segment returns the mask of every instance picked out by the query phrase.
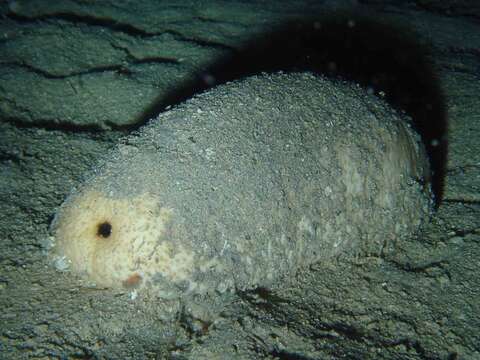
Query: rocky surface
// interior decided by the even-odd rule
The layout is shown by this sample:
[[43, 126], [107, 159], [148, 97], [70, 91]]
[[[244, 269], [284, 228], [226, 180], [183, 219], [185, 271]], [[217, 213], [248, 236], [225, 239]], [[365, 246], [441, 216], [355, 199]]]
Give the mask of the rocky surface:
[[[190, 1], [141, 2], [125, 1], [86, 2], [11, 1], [0, 4], [0, 204], [0, 356], [7, 359], [30, 358], [171, 358], [308, 359], [329, 358], [416, 359], [474, 359], [480, 357], [480, 276], [478, 270], [480, 255], [480, 81], [480, 28], [477, 9], [464, 1], [416, 1], [412, 2], [344, 1], [340, 8], [335, 1], [264, 2]], [[381, 42], [383, 31], [368, 31], [363, 46], [346, 45], [352, 37], [327, 22], [340, 11], [349, 20], [340, 29], [355, 27], [367, 18], [370, 24], [388, 24], [398, 40], [413, 31], [419, 47], [427, 49], [442, 97], [437, 97], [448, 127], [448, 154], [445, 159], [443, 201], [422, 237], [408, 240], [394, 255], [318, 265], [298, 275], [298, 284], [272, 292], [263, 289], [237, 294], [215, 305], [221, 315], [211, 319], [177, 303], [160, 302], [126, 292], [90, 288], [67, 273], [57, 272], [47, 261], [45, 246], [52, 215], [72, 186], [118, 138], [156, 114], [161, 109], [196, 91], [189, 83], [199, 77], [209, 83], [212, 67], [222, 58], [236, 53], [256, 36], [289, 19], [317, 14], [330, 31], [325, 38], [327, 70], [338, 65], [341, 74], [368, 86], [371, 79], [383, 78], [368, 63], [382, 64], [374, 48], [381, 46], [382, 57], [392, 51], [397, 59], [406, 52], [394, 52], [399, 42]], [[419, 78], [418, 65], [407, 58], [405, 70], [374, 90], [385, 91], [388, 98], [402, 78]], [[392, 105], [406, 106], [411, 115], [421, 114], [403, 98], [416, 88], [405, 86]], [[435, 126], [435, 118], [427, 124]]]

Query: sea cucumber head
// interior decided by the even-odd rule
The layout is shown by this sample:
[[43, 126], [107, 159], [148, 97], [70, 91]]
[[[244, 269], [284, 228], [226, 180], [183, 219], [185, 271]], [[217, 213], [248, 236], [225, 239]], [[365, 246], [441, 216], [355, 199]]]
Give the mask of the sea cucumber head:
[[192, 268], [192, 253], [182, 248], [174, 248], [168, 240], [169, 227], [172, 211], [164, 207], [147, 194], [132, 197], [120, 198], [108, 197], [103, 193], [93, 190], [84, 190], [72, 196], [60, 209], [53, 224], [56, 253], [67, 258], [72, 269], [76, 272], [85, 275], [98, 286], [117, 288], [134, 288], [143, 287], [160, 275], [173, 282], [180, 282], [188, 278]]

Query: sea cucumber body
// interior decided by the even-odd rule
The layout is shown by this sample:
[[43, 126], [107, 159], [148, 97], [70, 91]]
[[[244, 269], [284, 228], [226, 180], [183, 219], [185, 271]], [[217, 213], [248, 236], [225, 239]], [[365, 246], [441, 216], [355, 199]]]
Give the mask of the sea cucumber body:
[[[313, 263], [343, 256], [380, 254], [394, 249], [397, 242], [414, 234], [429, 215], [431, 207], [431, 197], [428, 185], [428, 163], [418, 136], [405, 119], [383, 102], [357, 86], [304, 73], [262, 75], [219, 86], [161, 114], [138, 132], [124, 139], [96, 168], [92, 175], [60, 208], [53, 225], [55, 236], [55, 254], [68, 258], [72, 269], [102, 286], [150, 288], [167, 297], [191, 293], [211, 293], [270, 286], [294, 275], [300, 269]], [[105, 231], [105, 224], [110, 225], [110, 232]]]

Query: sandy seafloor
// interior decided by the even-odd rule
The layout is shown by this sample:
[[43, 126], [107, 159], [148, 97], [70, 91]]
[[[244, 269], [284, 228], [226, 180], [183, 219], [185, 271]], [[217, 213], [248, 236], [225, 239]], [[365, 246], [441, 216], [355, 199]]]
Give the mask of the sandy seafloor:
[[[73, 1], [7, 1], [0, 3], [0, 359], [151, 359], [156, 358], [203, 359], [480, 359], [480, 82], [480, 10], [476, 2], [397, 1], [244, 1]], [[385, 47], [385, 34], [371, 29], [399, 29], [392, 39], [402, 38], [404, 29], [415, 32], [419, 47], [428, 48], [431, 70], [438, 80], [438, 90], [447, 131], [448, 153], [444, 161], [442, 202], [423, 234], [399, 245], [394, 254], [316, 265], [300, 273], [295, 286], [236, 294], [213, 305], [222, 311], [209, 323], [184, 314], [192, 313], [141, 295], [132, 300], [131, 293], [88, 287], [69, 272], [59, 272], [49, 264], [46, 254], [49, 223], [67, 193], [116, 141], [171, 102], [173, 90], [256, 36], [287, 19], [319, 13], [320, 24], [327, 24], [326, 59], [342, 64], [346, 72], [353, 69], [352, 78], [367, 81], [382, 60], [374, 57], [376, 45], [393, 52], [397, 43]], [[367, 19], [374, 27], [357, 27], [369, 39], [367, 47], [346, 45], [345, 34], [327, 26], [341, 12], [350, 28]], [[396, 78], [415, 83], [420, 65], [412, 62]], [[436, 119], [429, 119], [429, 126], [436, 127]], [[386, 71], [395, 72], [395, 66], [386, 66]], [[398, 86], [390, 81], [388, 91]]]

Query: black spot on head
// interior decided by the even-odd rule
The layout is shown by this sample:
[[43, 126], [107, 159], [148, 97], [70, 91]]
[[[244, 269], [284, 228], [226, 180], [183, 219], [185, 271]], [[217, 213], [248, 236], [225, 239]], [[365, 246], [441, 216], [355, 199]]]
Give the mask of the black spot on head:
[[109, 238], [112, 232], [112, 225], [107, 221], [104, 222], [100, 223], [97, 228], [97, 236], [99, 236], [103, 238]]

